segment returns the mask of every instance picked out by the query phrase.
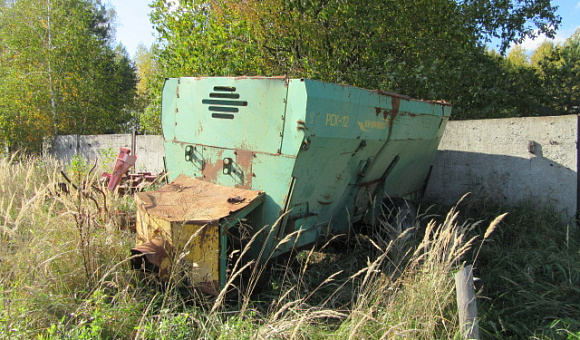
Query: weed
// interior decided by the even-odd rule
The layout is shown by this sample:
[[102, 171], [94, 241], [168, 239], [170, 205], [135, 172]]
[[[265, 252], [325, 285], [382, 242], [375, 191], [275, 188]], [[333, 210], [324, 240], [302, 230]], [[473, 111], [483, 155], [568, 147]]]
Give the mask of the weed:
[[[179, 274], [179, 260], [169, 283], [150, 285], [150, 277], [130, 269], [128, 254], [134, 243], [134, 233], [122, 227], [115, 213], [135, 211], [131, 198], [105, 194], [91, 168], [79, 162], [74, 167], [74, 186], [68, 194], [57, 191], [60, 175], [53, 160], [15, 156], [0, 158], [0, 338], [21, 339], [192, 339], [201, 338], [224, 339], [388, 339], [400, 337], [415, 339], [455, 339], [459, 330], [455, 304], [453, 274], [463, 263], [472, 263], [484, 284], [480, 294], [481, 325], [487, 338], [578, 338], [578, 287], [580, 282], [579, 255], [575, 230], [559, 227], [549, 210], [511, 211], [501, 222], [493, 219], [503, 209], [495, 207], [466, 217], [464, 211], [475, 211], [466, 204], [434, 219], [432, 211], [420, 213], [410, 226], [408, 219], [404, 227], [391, 218], [383, 217], [349, 237], [336, 236], [312, 248], [272, 260], [269, 267], [257, 266], [245, 260], [232, 259], [231, 274], [228, 285], [217, 297], [204, 295], [183, 285], [187, 278]], [[257, 237], [239, 249], [241, 259], [247, 258], [251, 246], [260, 242]], [[236, 278], [250, 271], [250, 280], [241, 285]], [[239, 291], [235, 299], [228, 295], [232, 290]], [[474, 222], [480, 216], [491, 223]], [[259, 277], [268, 278], [265, 285], [260, 285]], [[301, 236], [297, 232], [281, 242]]]
[[114, 166], [117, 159], [118, 153], [113, 147], [108, 147], [110, 148], [100, 150], [101, 158], [102, 158], [100, 164], [101, 164], [101, 168], [106, 169], [113, 169]]
[[78, 181], [87, 175], [88, 171], [89, 171], [90, 167], [85, 158], [80, 155], [81, 154], [75, 153], [72, 157], [70, 165], [70, 171], [74, 176], [74, 178]]
[[[532, 337], [561, 338], [555, 334], [551, 325], [556, 320], [571, 320], [566, 327], [573, 332], [580, 330], [580, 324], [577, 320], [580, 310], [579, 288], [580, 282], [580, 246], [577, 240], [577, 230], [561, 223], [560, 216], [549, 208], [542, 208], [530, 202], [524, 202], [518, 206], [509, 208], [509, 213], [493, 234], [486, 240], [486, 244], [479, 249], [475, 270], [482, 283], [480, 310], [483, 314], [481, 325], [487, 338], [510, 339], [518, 339]], [[497, 210], [497, 206], [490, 209]]]

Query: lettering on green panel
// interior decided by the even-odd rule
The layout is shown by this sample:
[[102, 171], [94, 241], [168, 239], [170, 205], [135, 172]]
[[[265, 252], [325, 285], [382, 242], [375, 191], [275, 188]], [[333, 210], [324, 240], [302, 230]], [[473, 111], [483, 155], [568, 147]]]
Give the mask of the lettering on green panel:
[[342, 127], [346, 128], [349, 127], [349, 123], [350, 117], [346, 115], [330, 114], [330, 113], [326, 115], [326, 124], [327, 126], [336, 127]]
[[359, 121], [357, 122], [360, 130], [367, 132], [368, 131], [372, 129], [382, 130], [386, 129], [388, 125], [387, 122], [383, 121], [366, 120], [363, 122]]

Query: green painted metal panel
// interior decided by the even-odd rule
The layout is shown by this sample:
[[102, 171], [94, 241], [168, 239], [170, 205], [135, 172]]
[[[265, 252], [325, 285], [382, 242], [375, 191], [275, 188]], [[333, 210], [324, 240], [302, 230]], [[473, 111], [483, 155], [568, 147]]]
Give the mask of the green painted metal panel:
[[168, 166], [168, 177], [169, 181], [175, 180], [181, 173], [192, 177], [202, 177], [203, 163], [203, 146], [200, 145], [184, 143], [173, 140], [166, 140], [164, 144], [166, 159]]
[[249, 78], [218, 78], [180, 78], [167, 80], [163, 94], [163, 125], [165, 139], [212, 146], [222, 146], [232, 149], [251, 150], [257, 152], [278, 153], [281, 146], [287, 88], [285, 78], [262, 78], [258, 80]]
[[285, 121], [281, 153], [288, 155], [297, 155], [305, 137], [309, 135], [308, 127], [309, 122], [306, 122], [306, 106], [308, 95], [303, 81], [294, 79], [288, 80], [288, 99], [286, 107]]
[[[178, 79], [166, 79], [163, 89], [162, 106], [162, 130], [166, 140], [173, 139], [175, 135], [175, 124], [172, 111], [175, 111], [176, 105], [176, 101], [177, 97], [173, 94], [177, 93]], [[170, 156], [174, 152], [166, 152], [166, 156], [168, 153]]]
[[252, 216], [252, 223], [256, 231], [265, 226], [268, 228], [264, 231], [252, 250], [253, 254], [257, 256], [263, 250], [266, 257], [270, 255], [280, 232], [280, 228], [283, 228], [281, 217], [286, 208], [293, 183], [292, 170], [295, 164], [295, 157], [283, 155], [277, 155], [257, 153], [252, 164], [254, 176], [252, 180], [252, 188], [255, 190], [262, 190], [266, 192], [266, 198], [260, 209], [257, 209]]
[[248, 216], [256, 231], [267, 225], [270, 229], [260, 238], [259, 247], [253, 250], [254, 256], [264, 251], [268, 256], [274, 249], [274, 245], [288, 234], [299, 231], [301, 235], [277, 249], [275, 253], [282, 253], [296, 246], [312, 243], [320, 235], [332, 232], [347, 232], [352, 222], [362, 219], [372, 206], [373, 197], [395, 196], [412, 197], [421, 194], [451, 109], [449, 104], [414, 100], [399, 95], [310, 80], [255, 77], [222, 78], [183, 78], [166, 80], [162, 106], [167, 165], [171, 180], [181, 173], [219, 184], [265, 191], [264, 202]]
[[[307, 80], [289, 80], [287, 120], [282, 151], [299, 150], [294, 169], [295, 186], [290, 204], [289, 221], [295, 221], [294, 225], [285, 227], [285, 233], [303, 229], [317, 229], [323, 234], [325, 228], [334, 232], [346, 232], [352, 223], [364, 217], [373, 196], [410, 196], [422, 190], [436, 151], [437, 146], [451, 108], [445, 104], [412, 100], [403, 96], [340, 85]], [[303, 241], [314, 242], [307, 236], [302, 236]]]
[[291, 106], [296, 105], [296, 101], [291, 96], [295, 91], [294, 87], [303, 87], [302, 92], [306, 94], [297, 102], [305, 110], [303, 119], [306, 124], [305, 131], [310, 132], [319, 137], [332, 137], [339, 136], [344, 139], [375, 139], [384, 140], [388, 137], [390, 116], [383, 117], [382, 111], [393, 109], [393, 97], [381, 95], [377, 92], [362, 89], [354, 87], [308, 80], [291, 80], [289, 84], [289, 111]]

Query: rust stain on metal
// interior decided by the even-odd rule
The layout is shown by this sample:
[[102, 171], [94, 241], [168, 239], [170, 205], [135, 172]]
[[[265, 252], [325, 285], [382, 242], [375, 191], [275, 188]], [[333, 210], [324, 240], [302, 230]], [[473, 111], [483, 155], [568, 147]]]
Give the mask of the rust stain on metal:
[[400, 99], [402, 98], [394, 97], [392, 99], [392, 109], [390, 110], [385, 110], [383, 116], [384, 114], [384, 119], [386, 119], [390, 116], [390, 123], [388, 124], [392, 125], [392, 123], [398, 114], [399, 113], [400, 103]]
[[309, 130], [307, 126], [306, 125], [305, 121], [304, 121], [300, 119], [298, 120], [297, 121], [297, 130]]
[[[184, 222], [198, 225], [209, 224], [216, 224], [220, 219], [240, 210], [247, 206], [256, 199], [263, 196], [263, 192], [259, 191], [224, 186], [197, 179], [191, 178], [185, 175], [180, 175], [175, 181], [155, 191], [143, 192], [135, 194], [135, 201], [138, 207], [149, 214], [171, 222]], [[241, 203], [228, 203], [227, 198], [237, 196], [244, 199]]]
[[204, 180], [212, 182], [217, 182], [218, 174], [222, 172], [223, 168], [223, 160], [222, 158], [224, 150], [223, 149], [218, 151], [214, 162], [208, 161], [204, 164], [204, 168], [202, 172]]
[[243, 173], [243, 185], [235, 186], [244, 189], [250, 189], [252, 185], [252, 165], [254, 154], [252, 151], [237, 149], [236, 152], [236, 163], [241, 169]]
[[392, 106], [391, 110], [385, 110], [384, 114], [384, 118], [386, 121], [389, 117], [388, 121], [389, 139], [392, 134], [392, 131], [395, 119], [399, 113], [400, 105], [400, 100], [401, 98], [396, 97], [392, 97]]

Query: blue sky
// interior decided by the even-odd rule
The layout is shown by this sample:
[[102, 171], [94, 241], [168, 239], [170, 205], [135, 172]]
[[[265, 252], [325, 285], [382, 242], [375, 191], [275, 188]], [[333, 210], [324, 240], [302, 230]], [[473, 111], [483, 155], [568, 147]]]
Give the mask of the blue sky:
[[117, 15], [116, 26], [116, 40], [124, 45], [131, 56], [133, 57], [137, 47], [140, 43], [148, 47], [154, 42], [154, 32], [151, 24], [149, 20], [149, 14], [151, 10], [148, 5], [153, 0], [104, 0], [103, 3], [109, 3], [115, 10]]
[[[135, 51], [139, 43], [141, 43], [148, 47], [154, 42], [154, 32], [148, 17], [150, 12], [149, 4], [153, 0], [103, 0], [115, 8], [117, 15], [117, 31], [116, 35], [117, 41], [122, 43], [127, 49], [130, 55], [134, 56]], [[552, 4], [560, 7], [557, 12], [562, 18], [562, 23], [555, 40], [557, 42], [562, 42], [573, 34], [576, 29], [580, 27], [580, 0], [552, 0]], [[532, 50], [540, 44], [546, 37], [541, 37], [532, 41], [526, 41], [522, 44], [524, 48]]]
[[[563, 42], [573, 34], [577, 28], [580, 28], [580, 0], [552, 0], [552, 4], [558, 6], [557, 14], [559, 14], [562, 18], [561, 25], [554, 40], [559, 43]], [[545, 37], [540, 37], [532, 41], [525, 41], [522, 45], [525, 49], [533, 50], [547, 38]]]

